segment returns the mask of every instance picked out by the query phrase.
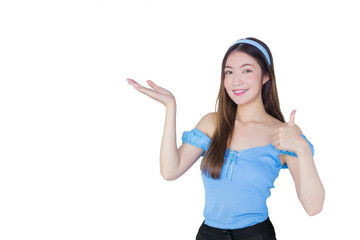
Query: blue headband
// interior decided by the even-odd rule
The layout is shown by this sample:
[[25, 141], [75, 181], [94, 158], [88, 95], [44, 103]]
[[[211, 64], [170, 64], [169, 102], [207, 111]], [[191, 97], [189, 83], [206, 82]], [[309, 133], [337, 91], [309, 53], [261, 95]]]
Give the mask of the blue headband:
[[252, 45], [258, 48], [263, 54], [266, 58], [270, 66], [271, 66], [270, 58], [268, 53], [264, 47], [262, 45], [255, 41], [248, 39], [241, 39], [232, 44], [229, 48], [235, 45], [235, 44], [244, 43]]

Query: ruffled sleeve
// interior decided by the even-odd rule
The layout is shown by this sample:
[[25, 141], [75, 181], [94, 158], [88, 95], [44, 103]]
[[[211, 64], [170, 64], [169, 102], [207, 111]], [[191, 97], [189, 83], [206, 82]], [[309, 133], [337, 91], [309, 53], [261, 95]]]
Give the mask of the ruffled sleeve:
[[184, 131], [182, 137], [182, 141], [183, 143], [187, 143], [192, 145], [203, 149], [204, 151], [204, 153], [200, 156], [204, 156], [204, 155], [208, 148], [211, 141], [211, 140], [206, 134], [195, 128], [190, 131]]
[[[283, 150], [281, 150], [277, 149], [279, 155], [280, 154], [284, 154], [289, 155], [295, 157], [297, 157], [297, 154], [294, 152]], [[312, 143], [304, 136], [306, 135], [301, 135], [302, 137], [306, 139], [310, 146], [312, 154], [313, 157], [314, 155], [314, 147]], [[288, 167], [286, 163], [283, 165], [282, 166], [283, 169], [288, 169]]]

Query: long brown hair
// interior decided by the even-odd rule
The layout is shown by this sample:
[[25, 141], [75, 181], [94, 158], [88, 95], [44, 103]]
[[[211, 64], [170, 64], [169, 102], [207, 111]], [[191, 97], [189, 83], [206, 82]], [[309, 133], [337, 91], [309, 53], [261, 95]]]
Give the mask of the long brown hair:
[[262, 99], [265, 109], [268, 114], [283, 122], [285, 121], [280, 109], [276, 85], [273, 58], [270, 50], [265, 43], [255, 38], [251, 38], [246, 38], [257, 42], [263, 46], [267, 51], [270, 57], [271, 66], [261, 51], [257, 47], [247, 44], [242, 43], [231, 46], [226, 53], [223, 59], [221, 69], [221, 82], [215, 108], [216, 116], [216, 125], [212, 140], [210, 145], [204, 156], [204, 158], [201, 164], [201, 170], [208, 175], [210, 174], [212, 178], [216, 179], [220, 178], [221, 171], [223, 166], [228, 142], [232, 137], [234, 128], [237, 105], [228, 95], [225, 89], [224, 84], [225, 73], [224, 70], [227, 59], [230, 53], [234, 51], [243, 52], [253, 57], [261, 67], [262, 77], [267, 73], [270, 78], [262, 87]]

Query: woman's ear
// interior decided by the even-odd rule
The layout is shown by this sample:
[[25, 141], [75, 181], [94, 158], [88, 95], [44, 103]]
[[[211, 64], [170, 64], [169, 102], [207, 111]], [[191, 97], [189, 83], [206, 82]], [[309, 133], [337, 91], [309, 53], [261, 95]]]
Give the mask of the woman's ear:
[[265, 74], [264, 75], [262, 80], [262, 84], [265, 84], [270, 78], [268, 73], [267, 73]]

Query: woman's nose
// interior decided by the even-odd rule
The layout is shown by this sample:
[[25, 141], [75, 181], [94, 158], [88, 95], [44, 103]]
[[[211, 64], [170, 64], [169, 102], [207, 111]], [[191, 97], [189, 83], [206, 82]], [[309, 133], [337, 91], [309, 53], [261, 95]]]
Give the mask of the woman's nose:
[[242, 79], [240, 75], [234, 75], [234, 84], [239, 85], [243, 84], [244, 81]]

